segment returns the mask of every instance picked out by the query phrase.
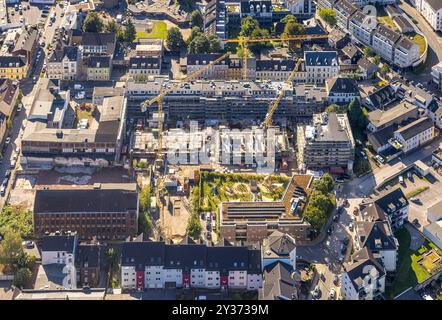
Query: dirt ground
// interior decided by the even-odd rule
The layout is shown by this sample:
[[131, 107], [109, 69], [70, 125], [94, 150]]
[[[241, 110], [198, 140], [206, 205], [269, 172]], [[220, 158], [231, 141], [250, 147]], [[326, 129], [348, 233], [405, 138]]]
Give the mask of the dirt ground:
[[11, 188], [9, 203], [12, 205], [23, 205], [32, 210], [33, 209], [34, 201], [35, 191], [34, 187], [36, 183], [36, 177], [28, 175], [18, 175], [16, 179], [14, 188]]
[[173, 210], [173, 205], [168, 205], [164, 206], [164, 233], [168, 239], [170, 239], [175, 242], [179, 242], [185, 237], [186, 233], [187, 223], [191, 213], [187, 210], [184, 197], [176, 196], [171, 196], [170, 201], [172, 204], [177, 201], [179, 201], [179, 208], [177, 205], [177, 210]]

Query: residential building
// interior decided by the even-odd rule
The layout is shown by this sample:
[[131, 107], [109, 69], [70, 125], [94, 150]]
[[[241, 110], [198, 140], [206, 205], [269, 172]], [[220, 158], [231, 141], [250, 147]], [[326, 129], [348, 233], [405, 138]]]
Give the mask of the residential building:
[[374, 132], [379, 131], [393, 124], [400, 124], [407, 121], [412, 121], [418, 118], [418, 107], [409, 103], [402, 102], [386, 110], [377, 109], [368, 113], [368, 119], [369, 123], [367, 127], [368, 131]]
[[19, 86], [17, 82], [10, 79], [0, 79], [0, 112], [6, 116], [10, 118], [12, 114], [16, 105], [17, 100], [19, 93]]
[[351, 1], [345, 0], [341, 0], [336, 3], [335, 3], [333, 7], [336, 13], [336, 18], [337, 26], [342, 29], [344, 30], [348, 30], [349, 28], [349, 22], [352, 15], [357, 11], [358, 11], [358, 7], [351, 3]]
[[442, 62], [439, 62], [439, 63], [433, 66], [432, 67], [431, 75], [432, 75], [433, 82], [438, 85], [439, 90], [442, 90]]
[[431, 241], [440, 249], [442, 250], [442, 221], [435, 221], [430, 224], [423, 227], [423, 234]]
[[370, 110], [374, 110], [378, 109], [383, 110], [387, 110], [392, 106], [394, 102], [397, 102], [400, 98], [398, 92], [393, 85], [389, 84], [373, 91], [368, 94], [363, 100], [364, 106]]
[[263, 269], [267, 266], [276, 262], [280, 262], [288, 265], [292, 267], [292, 271], [296, 269], [296, 242], [294, 238], [289, 235], [276, 230], [266, 238], [264, 239], [261, 247], [262, 265]]
[[[207, 120], [232, 122], [237, 121], [264, 119], [268, 111], [269, 104], [273, 101], [278, 92], [278, 88], [262, 81], [249, 81], [197, 80], [178, 87], [173, 92], [163, 97], [163, 106], [166, 120], [171, 122], [193, 120], [203, 122]], [[327, 104], [327, 95], [324, 87], [317, 87], [313, 85], [290, 85], [284, 87], [285, 93], [274, 115], [275, 120], [279, 117], [292, 121], [311, 117], [313, 113], [322, 112]], [[129, 80], [126, 84], [126, 95], [128, 99], [128, 116], [142, 118], [151, 118], [153, 114], [157, 112], [157, 106], [153, 105], [147, 109], [141, 109], [139, 104], [146, 99], [158, 96], [162, 85], [166, 79], [158, 77], [143, 83], [139, 83]], [[144, 114], [147, 110], [149, 115]]]
[[112, 61], [110, 56], [91, 56], [87, 58], [87, 81], [97, 81], [110, 80], [112, 68]]
[[163, 242], [143, 241], [124, 242], [121, 249], [121, 285], [123, 290], [142, 290], [152, 288], [183, 288], [228, 289], [258, 290], [262, 284], [261, 252], [258, 250], [235, 246], [208, 246], [189, 241], [182, 244], [167, 244]]
[[[222, 56], [222, 54], [188, 54], [186, 57], [186, 66], [187, 74], [191, 74], [205, 67], [216, 60]], [[206, 78], [209, 79], [228, 79], [229, 71], [230, 58], [226, 58], [211, 66], [213, 67], [208, 68], [196, 78], [202, 79]]]
[[31, 65], [33, 61], [37, 51], [38, 41], [39, 36], [37, 28], [29, 28], [27, 29], [23, 29], [15, 44], [13, 49], [11, 51], [12, 56], [19, 56], [24, 57], [27, 65]]
[[[382, 220], [382, 216], [377, 216], [374, 214], [379, 214], [381, 213], [388, 218], [390, 222], [391, 228], [394, 232], [401, 228], [408, 219], [409, 203], [404, 194], [402, 190], [398, 186], [398, 188], [391, 190], [386, 191], [382, 193], [376, 197], [372, 199], [366, 199], [360, 204], [360, 208], [362, 213], [363, 220], [367, 221], [371, 221]], [[371, 208], [364, 210], [365, 207], [370, 206], [370, 204], [375, 204], [376, 211]], [[368, 214], [367, 218], [364, 217]]]
[[222, 40], [226, 39], [228, 37], [227, 22], [228, 24], [227, 18], [226, 0], [213, 0], [209, 2], [205, 8], [203, 19], [204, 21], [203, 26], [204, 32], [215, 35]]
[[349, 36], [347, 34], [336, 28], [334, 28], [329, 34], [328, 38], [328, 42], [331, 47], [335, 49], [339, 50], [343, 48], [348, 44], [349, 44], [351, 40]]
[[354, 14], [349, 21], [349, 25], [348, 29], [353, 38], [356, 38], [360, 42], [365, 45], [371, 46], [372, 42], [372, 34], [374, 29], [377, 25], [377, 21], [373, 21], [372, 19], [376, 19], [369, 16], [358, 10]]
[[102, 246], [94, 243], [88, 244], [80, 244], [77, 246], [77, 250], [75, 258], [75, 263], [77, 274], [77, 282], [80, 287], [97, 287], [99, 284], [101, 267], [101, 263], [104, 257], [103, 250]]
[[411, 33], [415, 31], [413, 26], [412, 26], [408, 20], [401, 15], [400, 15], [393, 17], [393, 21], [399, 31], [403, 34], [407, 33]]
[[270, 24], [272, 23], [273, 12], [272, 7], [272, 2], [268, 0], [240, 0], [240, 18], [243, 19], [249, 16], [253, 18], [258, 20], [261, 25]]
[[58, 50], [54, 50], [48, 60], [47, 67], [47, 74], [49, 79], [72, 80], [76, 80], [79, 74], [80, 66], [80, 54], [77, 46], [66, 46], [62, 49]]
[[102, 185], [102, 187], [97, 189], [41, 189], [36, 191], [33, 214], [34, 234], [37, 237], [42, 237], [48, 232], [54, 232], [62, 230], [69, 230], [77, 233], [79, 238], [84, 239], [90, 239], [94, 238], [106, 240], [120, 240], [137, 234], [138, 209], [138, 194], [133, 186], [128, 187], [116, 185]]
[[104, 56], [113, 56], [115, 50], [116, 42], [116, 35], [113, 33], [100, 33], [84, 32], [81, 37], [81, 42], [79, 47], [83, 57], [90, 56], [90, 55], [95, 56], [103, 55]]
[[385, 291], [385, 279], [386, 275], [384, 267], [372, 255], [367, 248], [363, 248], [352, 257], [352, 261], [344, 264], [344, 270], [341, 274], [341, 295], [344, 300], [373, 300], [378, 299]]
[[219, 228], [221, 237], [231, 242], [243, 241], [247, 243], [254, 243], [261, 242], [276, 230], [289, 235], [297, 241], [310, 241], [310, 224], [302, 218], [302, 210], [303, 204], [306, 200], [306, 189], [310, 187], [311, 179], [305, 184], [305, 176], [298, 176], [294, 175], [281, 200], [273, 201], [233, 202], [222, 202], [219, 208]]
[[26, 61], [25, 57], [19, 56], [0, 56], [0, 78], [6, 78], [10, 79], [21, 80], [27, 77], [28, 71], [28, 65]]
[[364, 57], [362, 57], [357, 63], [360, 71], [362, 75], [362, 80], [373, 79], [376, 75], [378, 71], [379, 73], [380, 68], [376, 65]]
[[400, 144], [400, 148], [405, 154], [420, 147], [426, 144], [431, 141], [435, 138], [435, 127], [433, 121], [427, 117], [423, 117], [407, 125], [396, 130], [394, 134], [394, 139]]
[[415, 7], [426, 20], [435, 31], [442, 31], [442, 3], [438, 0], [416, 0], [416, 4]]
[[355, 80], [350, 78], [333, 77], [327, 80], [326, 83], [326, 89], [328, 96], [328, 102], [332, 104], [347, 104], [351, 102], [355, 99], [360, 99], [359, 89]]
[[287, 80], [295, 67], [296, 63], [294, 60], [256, 60], [256, 79], [262, 80], [285, 81]]
[[77, 249], [78, 245], [78, 238], [77, 234], [73, 233], [74, 234], [58, 235], [48, 235], [43, 237], [41, 252], [42, 265], [55, 264], [63, 264], [74, 263]]
[[162, 39], [140, 39], [140, 44], [137, 44], [135, 50], [135, 55], [138, 56], [154, 57], [161, 58], [162, 60], [164, 48]]
[[306, 76], [306, 80], [308, 83], [323, 84], [325, 80], [329, 78], [338, 76], [339, 72], [339, 66], [338, 59], [336, 51], [305, 51], [304, 56], [305, 66], [307, 75]]
[[78, 124], [83, 122], [83, 126], [74, 127], [76, 105], [70, 104], [70, 92], [57, 91], [53, 88], [39, 88], [36, 93], [24, 132], [22, 140], [22, 152], [21, 163], [24, 168], [51, 168], [55, 165], [76, 166], [92, 166], [101, 167], [106, 166], [115, 161], [119, 161], [125, 127], [125, 123], [126, 107], [126, 100], [121, 96], [103, 99], [103, 104], [93, 107], [92, 113], [99, 113], [99, 117], [93, 118], [77, 119]]
[[160, 74], [161, 70], [161, 58], [154, 57], [140, 56], [135, 57], [131, 57], [129, 60], [129, 66], [128, 71], [129, 75], [135, 78], [140, 77], [146, 77], [153, 74]]
[[[355, 224], [356, 237], [357, 241], [355, 243], [356, 250], [366, 247], [370, 252], [378, 257], [387, 272], [395, 272], [397, 265], [397, 250], [399, 245], [397, 239], [395, 238], [391, 229], [389, 221], [385, 219], [382, 221], [357, 221]], [[372, 204], [365, 210], [381, 210], [376, 204]]]
[[405, 68], [411, 65], [416, 61], [417, 61], [420, 56], [419, 45], [405, 37], [402, 36], [399, 40], [395, 45], [394, 57], [393, 62], [401, 68]]
[[355, 45], [351, 44], [347, 44], [346, 46], [342, 48], [340, 56], [341, 64], [343, 63], [349, 65], [355, 65], [362, 56], [362, 53]]
[[298, 150], [299, 160], [301, 165], [308, 168], [323, 169], [327, 168], [333, 171], [340, 172], [345, 170], [352, 172], [353, 167], [355, 144], [348, 118], [346, 114], [326, 113], [314, 115], [312, 125], [303, 126], [303, 125], [298, 126]]
[[294, 270], [293, 266], [280, 261], [276, 261], [264, 267], [263, 274], [263, 282], [262, 287], [259, 291], [259, 300], [295, 300], [298, 296], [298, 289], [295, 282], [295, 279], [293, 279], [293, 274]]

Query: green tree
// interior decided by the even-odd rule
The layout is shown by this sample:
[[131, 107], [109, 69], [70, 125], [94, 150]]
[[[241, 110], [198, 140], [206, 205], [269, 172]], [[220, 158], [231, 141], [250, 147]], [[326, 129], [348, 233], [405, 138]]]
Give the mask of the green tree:
[[118, 257], [117, 253], [115, 249], [111, 247], [106, 252], [106, 259], [109, 265], [113, 265], [117, 263], [118, 261]]
[[106, 23], [106, 28], [105, 28], [107, 32], [118, 34], [121, 28], [116, 22], [115, 20], [109, 20], [107, 24]]
[[189, 218], [187, 228], [187, 235], [188, 235], [194, 239], [199, 239], [201, 235], [202, 229], [202, 227], [200, 223], [198, 214], [193, 213]]
[[146, 185], [141, 189], [140, 196], [140, 208], [142, 211], [146, 211], [150, 210], [151, 202], [151, 190], [150, 186]]
[[7, 129], [11, 129], [12, 127], [12, 121], [10, 117], [8, 117], [6, 125]]
[[199, 10], [195, 10], [193, 11], [192, 11], [189, 17], [190, 26], [192, 27], [196, 26], [200, 28], [203, 28], [203, 17], [200, 11]]
[[327, 214], [330, 209], [332, 204], [329, 196], [319, 191], [314, 191], [310, 197], [309, 206], [315, 207], [319, 209], [325, 214]]
[[381, 63], [381, 57], [378, 55], [377, 54], [374, 58], [374, 62], [377, 66], [378, 65]]
[[198, 36], [203, 34], [203, 33], [200, 27], [196, 26], [193, 26], [195, 27], [192, 27], [191, 32], [189, 36], [186, 40], [187, 45], [188, 44], [194, 39]]
[[14, 231], [10, 229], [6, 229], [4, 232], [4, 237], [0, 244], [0, 264], [11, 266], [16, 265], [21, 257], [24, 255], [22, 244], [22, 239], [19, 233]]
[[304, 213], [304, 218], [310, 223], [312, 227], [315, 232], [320, 232], [322, 228], [326, 223], [327, 221], [327, 215], [319, 208], [312, 206], [308, 205]]
[[32, 275], [31, 271], [27, 268], [20, 268], [16, 273], [14, 276], [13, 283], [16, 286], [20, 288], [24, 288], [28, 286], [31, 280], [32, 276]]
[[15, 232], [19, 233], [20, 236], [25, 238], [32, 236], [33, 232], [32, 212], [21, 206], [11, 206], [9, 205], [4, 207], [0, 216], [0, 232], [4, 231], [4, 229], [9, 229]]
[[221, 52], [222, 48], [221, 47], [221, 43], [218, 37], [212, 34], [211, 34], [206, 35], [206, 36], [209, 42], [209, 51], [212, 53], [217, 53]]
[[90, 12], [87, 16], [84, 22], [83, 27], [83, 31], [86, 32], [91, 32], [98, 33], [102, 31], [103, 29], [103, 23], [101, 19], [96, 12]]
[[252, 37], [252, 34], [254, 30], [261, 29], [257, 20], [249, 16], [241, 20], [241, 27], [240, 36], [245, 37]]
[[198, 213], [200, 210], [200, 188], [197, 186], [195, 186], [192, 191], [192, 207], [195, 213]]
[[326, 22], [330, 27], [334, 27], [336, 24], [336, 14], [334, 10], [329, 8], [325, 8], [327, 9], [320, 9], [318, 14], [320, 18]]
[[334, 187], [334, 181], [330, 174], [329, 173], [325, 173], [321, 178], [321, 179], [315, 181], [313, 187], [316, 190], [324, 194], [326, 194], [332, 192]]
[[386, 64], [385, 64], [381, 67], [380, 71], [382, 74], [386, 74], [390, 72], [390, 69], [388, 65]]
[[189, 43], [188, 48], [188, 52], [192, 54], [198, 54], [209, 53], [210, 49], [210, 43], [206, 36], [202, 34], [197, 36]]
[[373, 49], [367, 46], [365, 46], [364, 51], [364, 55], [368, 57], [373, 57], [375, 54], [373, 50], [371, 50]]
[[134, 25], [131, 19], [128, 19], [128, 21], [126, 27], [124, 31], [124, 38], [125, 42], [129, 43], [133, 42], [136, 38], [136, 30]]
[[359, 99], [355, 98], [349, 105], [348, 110], [348, 115], [350, 123], [354, 126], [362, 130], [366, 127], [368, 121], [367, 120], [367, 114], [366, 112], [361, 106]]
[[149, 213], [147, 212], [140, 212], [138, 222], [138, 231], [146, 234], [150, 234], [151, 230], [152, 230], [153, 226], [152, 220]]
[[297, 19], [292, 15], [288, 15], [282, 20], [285, 21], [284, 31], [284, 34], [288, 36], [305, 34], [306, 30], [304, 24], [300, 23], [298, 23]]
[[178, 27], [173, 27], [168, 30], [166, 42], [169, 49], [173, 51], [179, 51], [180, 49], [181, 48], [185, 46], [185, 43], [182, 35]]

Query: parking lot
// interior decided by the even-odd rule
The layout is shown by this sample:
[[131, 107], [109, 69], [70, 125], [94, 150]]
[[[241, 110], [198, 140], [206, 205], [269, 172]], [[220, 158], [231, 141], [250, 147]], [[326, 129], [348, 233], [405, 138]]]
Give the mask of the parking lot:
[[[42, 12], [43, 6], [38, 6], [34, 4], [29, 4], [31, 3], [23, 1], [15, 5], [9, 5], [7, 9], [9, 17], [11, 23], [23, 23], [26, 25], [33, 25], [44, 24], [45, 20], [42, 16]], [[19, 9], [21, 5], [21, 10]]]

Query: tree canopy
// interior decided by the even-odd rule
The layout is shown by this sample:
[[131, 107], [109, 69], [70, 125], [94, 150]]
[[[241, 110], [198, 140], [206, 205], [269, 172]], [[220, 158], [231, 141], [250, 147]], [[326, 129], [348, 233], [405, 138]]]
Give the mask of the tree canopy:
[[190, 35], [187, 40], [188, 46], [188, 52], [192, 54], [213, 53], [219, 53], [221, 50], [221, 44], [219, 39], [215, 35], [203, 33], [199, 27], [193, 27]]
[[288, 36], [299, 35], [305, 34], [306, 30], [304, 24], [298, 22], [295, 16], [289, 14], [281, 21], [285, 24], [284, 29], [284, 34]]
[[169, 49], [173, 51], [179, 51], [181, 48], [185, 46], [185, 43], [182, 35], [178, 27], [173, 27], [168, 30], [166, 42]]
[[363, 109], [361, 106], [359, 99], [355, 98], [349, 105], [348, 110], [348, 114], [349, 120], [353, 127], [358, 129], [360, 130], [364, 130], [367, 125], [368, 122], [367, 117], [367, 112], [364, 107]]
[[84, 22], [83, 27], [83, 31], [86, 32], [92, 32], [97, 33], [102, 31], [103, 29], [103, 23], [101, 19], [96, 12], [90, 12], [87, 16]]
[[364, 49], [364, 55], [368, 56], [369, 57], [373, 57], [375, 54], [372, 48], [367, 46], [365, 46]]
[[140, 209], [143, 211], [147, 211], [150, 209], [151, 203], [151, 189], [149, 185], [145, 186], [141, 189], [139, 201], [140, 203]]
[[124, 31], [124, 41], [129, 43], [133, 42], [136, 38], [136, 30], [134, 25], [131, 19], [128, 19], [128, 21]]
[[27, 287], [30, 282], [32, 278], [32, 272], [27, 268], [20, 268], [15, 274], [14, 276], [13, 283], [16, 287], [23, 288]]
[[197, 214], [191, 214], [191, 216], [189, 217], [187, 229], [187, 235], [188, 235], [194, 239], [199, 239], [201, 235], [202, 229], [202, 227], [199, 220], [199, 215]]
[[337, 21], [336, 18], [336, 14], [334, 10], [329, 8], [323, 8], [325, 9], [320, 9], [318, 13], [319, 17], [327, 23], [330, 27], [334, 27], [335, 26]]
[[32, 236], [33, 232], [32, 212], [21, 206], [5, 206], [0, 214], [0, 232], [2, 232], [6, 229], [10, 229], [15, 232], [19, 233], [20, 236], [25, 238]]
[[193, 10], [189, 16], [189, 18], [190, 26], [192, 27], [196, 26], [200, 28], [203, 28], [203, 17], [200, 11], [198, 10]]
[[[241, 20], [241, 28], [240, 35], [241, 37], [260, 38], [264, 38], [269, 37], [269, 31], [265, 29], [260, 27], [259, 22], [255, 19], [249, 16]], [[256, 53], [265, 47], [271, 47], [271, 42], [254, 42], [247, 45], [250, 50]]]

